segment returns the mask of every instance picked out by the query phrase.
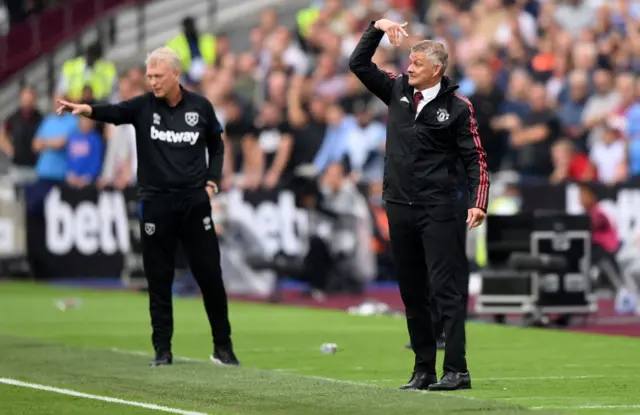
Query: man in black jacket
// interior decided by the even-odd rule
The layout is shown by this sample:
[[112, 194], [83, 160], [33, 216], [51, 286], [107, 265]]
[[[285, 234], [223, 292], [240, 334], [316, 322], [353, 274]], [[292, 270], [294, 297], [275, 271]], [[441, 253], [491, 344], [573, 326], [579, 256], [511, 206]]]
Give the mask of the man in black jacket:
[[[386, 32], [392, 44], [399, 45], [407, 25], [382, 19], [369, 25], [350, 58], [350, 68], [370, 91], [389, 106], [383, 191], [389, 224], [391, 245], [401, 296], [404, 302], [412, 348], [415, 354], [414, 370], [410, 382], [401, 389], [457, 390], [471, 388], [471, 381], [467, 368], [465, 346], [464, 306], [455, 276], [461, 248], [456, 223], [457, 174], [456, 163], [461, 158], [466, 172], [470, 195], [466, 221], [470, 229], [481, 224], [485, 218], [489, 185], [485, 154], [478, 134], [472, 106], [468, 100], [455, 92], [457, 88], [445, 74], [449, 57], [441, 43], [423, 40], [412, 47], [407, 74], [394, 76], [379, 69], [371, 60], [380, 41]], [[436, 375], [436, 337], [430, 308], [432, 294], [441, 312], [446, 336], [446, 346], [442, 379], [438, 381]]]
[[159, 48], [150, 53], [147, 59], [147, 75], [152, 91], [115, 105], [91, 105], [59, 101], [58, 114], [65, 111], [113, 124], [131, 124], [135, 127], [138, 164], [137, 178], [140, 207], [144, 270], [148, 283], [153, 344], [156, 354], [152, 367], [172, 364], [171, 346], [173, 331], [172, 290], [175, 268], [175, 254], [178, 241], [182, 243], [194, 277], [200, 286], [213, 337], [214, 351], [210, 359], [217, 364], [237, 366], [239, 362], [233, 352], [226, 293], [222, 278], [219, 245], [212, 218], [211, 199], [217, 191], [221, 176], [224, 148], [221, 138], [222, 129], [211, 103], [202, 96], [183, 89], [179, 82], [181, 64], [178, 55], [169, 48]]

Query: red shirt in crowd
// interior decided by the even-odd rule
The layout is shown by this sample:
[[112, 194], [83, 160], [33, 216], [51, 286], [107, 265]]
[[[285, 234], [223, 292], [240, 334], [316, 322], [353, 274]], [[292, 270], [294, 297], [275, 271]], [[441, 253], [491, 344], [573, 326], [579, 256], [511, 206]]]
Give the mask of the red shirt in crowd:
[[610, 253], [615, 253], [618, 249], [620, 244], [617, 232], [611, 222], [601, 208], [596, 205], [590, 209], [588, 213], [590, 217], [592, 230], [592, 241], [601, 247], [606, 251]]
[[569, 179], [577, 181], [589, 181], [597, 179], [597, 172], [595, 167], [586, 154], [578, 153], [572, 158], [571, 163], [569, 167]]

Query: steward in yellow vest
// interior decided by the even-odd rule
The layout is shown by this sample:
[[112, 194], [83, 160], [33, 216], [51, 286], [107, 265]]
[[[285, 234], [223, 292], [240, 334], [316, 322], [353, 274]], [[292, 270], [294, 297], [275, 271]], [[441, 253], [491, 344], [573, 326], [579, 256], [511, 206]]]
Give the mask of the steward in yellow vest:
[[117, 75], [116, 67], [112, 62], [102, 59], [102, 52], [100, 44], [93, 44], [88, 49], [85, 57], [79, 57], [68, 60], [63, 64], [62, 73], [64, 88], [63, 94], [73, 101], [78, 101], [82, 99], [83, 89], [87, 86], [91, 88], [95, 100], [107, 100], [113, 91]]
[[[181, 61], [183, 73], [188, 75], [192, 80], [197, 82], [205, 68], [213, 64], [216, 57], [216, 37], [210, 34], [205, 34], [199, 35], [195, 26], [195, 22], [192, 17], [188, 17], [183, 20], [183, 33], [176, 36], [167, 43], [167, 46], [177, 53]], [[198, 65], [198, 68], [192, 68], [192, 65]]]

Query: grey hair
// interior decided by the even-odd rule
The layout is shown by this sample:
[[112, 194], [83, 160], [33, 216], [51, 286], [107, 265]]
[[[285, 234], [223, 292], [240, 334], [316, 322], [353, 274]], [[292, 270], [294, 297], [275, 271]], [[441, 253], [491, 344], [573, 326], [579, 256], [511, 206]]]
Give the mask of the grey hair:
[[182, 65], [180, 59], [178, 55], [172, 48], [166, 47], [160, 47], [150, 52], [147, 56], [145, 63], [147, 66], [156, 64], [158, 62], [165, 61], [173, 70], [182, 70]]
[[445, 48], [443, 44], [439, 42], [431, 40], [424, 40], [414, 44], [411, 48], [411, 52], [424, 52], [429, 60], [435, 65], [440, 65], [442, 69], [441, 68], [441, 73], [445, 73], [447, 69], [448, 65], [449, 55]]

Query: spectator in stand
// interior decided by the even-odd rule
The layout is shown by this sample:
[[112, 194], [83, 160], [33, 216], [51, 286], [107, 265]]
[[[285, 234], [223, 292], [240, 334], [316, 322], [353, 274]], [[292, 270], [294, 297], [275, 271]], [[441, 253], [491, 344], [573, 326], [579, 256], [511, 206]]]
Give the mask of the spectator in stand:
[[114, 64], [103, 58], [103, 52], [102, 45], [97, 42], [92, 44], [87, 48], [85, 56], [81, 56], [67, 61], [64, 63], [56, 90], [58, 95], [66, 95], [71, 101], [79, 101], [83, 99], [83, 90], [88, 86], [91, 90], [94, 98], [100, 101], [109, 99], [112, 93], [117, 87], [117, 72]]
[[[105, 126], [106, 153], [104, 158], [101, 175], [97, 183], [98, 188], [110, 186], [120, 190], [136, 182], [137, 167], [136, 148], [136, 138], [134, 126], [130, 124], [115, 125], [109, 124]], [[127, 100], [144, 93], [138, 86], [136, 80], [129, 77], [122, 77], [119, 83], [119, 96], [121, 100]]]
[[552, 157], [553, 171], [550, 177], [550, 183], [555, 184], [563, 183], [568, 181], [589, 182], [596, 180], [597, 176], [597, 170], [586, 154], [578, 152], [573, 142], [567, 139], [561, 139], [554, 144], [552, 148]]
[[125, 77], [129, 79], [134, 84], [134, 88], [143, 90], [145, 92], [150, 92], [150, 86], [146, 79], [145, 68], [142, 66], [135, 66], [126, 71]]
[[[78, 128], [78, 117], [69, 113], [59, 116], [54, 113], [50, 113], [45, 116], [36, 133], [33, 143], [33, 150], [39, 156], [36, 165], [36, 171], [39, 178], [45, 180], [58, 181], [62, 181], [66, 179], [67, 171], [67, 166], [66, 149], [68, 137]], [[60, 97], [55, 96], [53, 99], [53, 104], [52, 108], [55, 108]]]
[[351, 179], [355, 182], [374, 183], [380, 181], [383, 174], [385, 149], [386, 143], [386, 128], [382, 123], [374, 119], [374, 115], [370, 105], [367, 104], [368, 100], [362, 100], [356, 102], [353, 109], [355, 118], [357, 125], [347, 138], [347, 156], [351, 169]]
[[33, 169], [37, 160], [37, 156], [33, 149], [33, 140], [42, 120], [42, 115], [36, 107], [36, 93], [31, 87], [23, 87], [20, 92], [20, 108], [7, 119], [0, 129], [0, 149], [10, 158], [14, 168], [21, 169]]
[[492, 127], [492, 120], [503, 104], [504, 96], [502, 92], [495, 85], [493, 72], [488, 64], [484, 62], [478, 62], [468, 67], [468, 71], [475, 85], [474, 93], [469, 98], [474, 108], [478, 132], [483, 141], [483, 146], [487, 154], [487, 164], [489, 172], [497, 172], [500, 168], [507, 151], [506, 147], [506, 143], [502, 138]]
[[524, 10], [522, 1], [517, 0], [503, 0], [502, 3], [506, 12], [495, 32], [495, 42], [502, 46], [506, 46], [511, 42], [515, 40], [519, 42], [523, 42], [525, 47], [531, 48], [536, 46], [537, 38], [537, 29], [536, 22], [532, 15]]
[[[511, 138], [511, 132], [518, 128], [522, 123], [522, 119], [527, 116], [529, 109], [527, 98], [527, 93], [531, 83], [531, 79], [525, 71], [520, 69], [511, 73], [508, 88], [505, 98], [494, 117], [491, 118], [490, 125], [491, 129], [500, 135], [499, 140], [507, 144], [507, 149], [509, 149], [508, 144]], [[513, 165], [511, 151], [507, 150], [506, 156]]]
[[550, 157], [551, 153], [551, 147], [558, 136], [560, 131], [560, 124], [555, 112], [549, 106], [545, 87], [541, 84], [537, 84], [530, 88], [530, 111], [524, 118], [521, 125], [517, 125], [511, 129], [510, 145], [514, 155], [514, 167], [523, 177], [535, 180], [549, 177], [553, 170]]
[[569, 99], [565, 102], [559, 104], [559, 110], [558, 114], [561, 125], [561, 134], [566, 137], [572, 140], [579, 149], [586, 150], [586, 137], [587, 131], [582, 123], [582, 119], [588, 95], [589, 80], [588, 75], [584, 70], [576, 69], [569, 74], [568, 79]]
[[626, 155], [626, 145], [623, 139], [619, 139], [618, 130], [613, 127], [611, 123], [606, 123], [603, 130], [602, 139], [592, 145], [589, 155], [590, 160], [594, 163], [598, 173], [598, 180], [603, 183], [608, 185], [612, 185], [625, 180], [624, 167]]
[[328, 127], [320, 149], [316, 155], [313, 162], [318, 174], [323, 174], [328, 167], [334, 163], [338, 163], [345, 158], [350, 137], [357, 133], [359, 127], [354, 116], [345, 116], [344, 110], [338, 104], [331, 104], [327, 111], [327, 119]]
[[101, 171], [103, 156], [104, 144], [103, 139], [96, 127], [95, 121], [82, 116], [79, 121], [79, 128], [68, 136], [66, 147], [67, 163], [67, 167], [66, 180], [69, 185], [76, 188], [82, 188], [96, 181]]
[[624, 72], [619, 74], [616, 80], [616, 89], [618, 92], [620, 99], [618, 106], [610, 113], [606, 121], [609, 124], [620, 132], [622, 138], [627, 128], [627, 119], [626, 117], [629, 110], [634, 104], [636, 101], [636, 95], [635, 90], [636, 78], [634, 74]]
[[216, 38], [212, 35], [207, 33], [203, 34], [199, 33], [197, 28], [195, 19], [189, 15], [182, 22], [182, 33], [178, 34], [167, 43], [167, 46], [174, 50], [179, 56], [182, 64], [182, 68], [185, 79], [183, 81], [190, 85], [195, 85], [199, 83], [208, 65], [212, 65], [216, 59]]
[[305, 77], [294, 76], [291, 81], [291, 85], [288, 96], [288, 118], [289, 124], [292, 128], [292, 132], [294, 140], [293, 150], [291, 158], [292, 168], [294, 171], [298, 166], [313, 163], [323, 143], [328, 128], [327, 121], [327, 103], [322, 99], [316, 98], [309, 101], [306, 110], [303, 106], [303, 91], [305, 87]]
[[591, 5], [589, 1], [581, 0], [566, 0], [565, 2], [559, 3], [554, 14], [554, 17], [556, 21], [563, 29], [571, 34], [574, 38], [581, 34], [584, 30], [593, 28], [596, 22], [596, 9]]
[[485, 37], [477, 35], [477, 31], [478, 23], [471, 12], [461, 12], [458, 18], [457, 23], [461, 33], [455, 47], [456, 57], [456, 61], [462, 64], [469, 62], [473, 62], [479, 59], [483, 59], [488, 52], [490, 44], [488, 40]]
[[234, 176], [237, 184], [246, 189], [256, 189], [261, 185], [264, 164], [259, 146], [255, 136], [253, 123], [254, 115], [253, 108], [244, 103], [236, 96], [231, 96], [226, 101], [224, 105], [225, 123], [225, 145], [229, 144], [225, 149], [225, 156], [229, 162], [229, 166], [224, 166], [225, 172]]
[[595, 91], [588, 100], [584, 109], [582, 117], [582, 121], [585, 128], [590, 131], [588, 137], [588, 146], [592, 145], [600, 140], [604, 129], [604, 123], [611, 113], [619, 106], [621, 99], [620, 94], [614, 89], [614, 81], [612, 71], [605, 69], [600, 69], [595, 72], [593, 76]]
[[254, 124], [255, 130], [254, 134], [263, 157], [262, 161], [264, 174], [262, 184], [264, 188], [270, 189], [274, 188], [282, 182], [287, 183], [291, 177], [292, 173], [289, 166], [293, 145], [293, 138], [290, 131], [290, 128], [283, 117], [283, 110], [275, 104], [270, 102], [265, 102], [262, 107], [261, 113]]

